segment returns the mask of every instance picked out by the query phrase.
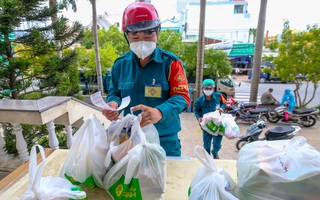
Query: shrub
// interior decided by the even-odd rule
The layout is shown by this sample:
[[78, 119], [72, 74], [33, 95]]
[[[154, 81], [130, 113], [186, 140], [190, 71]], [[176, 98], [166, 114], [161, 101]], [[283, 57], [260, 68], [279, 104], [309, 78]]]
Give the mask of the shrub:
[[[34, 144], [39, 144], [45, 148], [49, 148], [49, 140], [48, 133], [46, 125], [31, 125], [23, 124], [22, 126], [23, 132], [22, 130], [23, 136], [27, 144], [27, 148], [29, 152]], [[14, 133], [13, 132], [13, 128], [11, 124], [3, 124], [4, 133], [5, 149], [6, 150], [8, 154], [13, 154], [14, 156], [18, 156], [18, 151], [16, 148], [16, 137]], [[64, 126], [60, 125], [56, 125], [55, 129], [58, 141], [59, 141], [59, 148], [62, 149], [67, 149], [67, 134], [65, 131]], [[75, 131], [74, 129], [73, 134]]]

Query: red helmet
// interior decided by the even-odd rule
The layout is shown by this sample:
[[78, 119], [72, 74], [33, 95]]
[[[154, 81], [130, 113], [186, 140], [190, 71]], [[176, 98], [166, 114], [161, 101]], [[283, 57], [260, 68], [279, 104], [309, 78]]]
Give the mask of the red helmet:
[[153, 5], [149, 3], [141, 2], [136, 2], [131, 4], [124, 10], [122, 22], [122, 30], [123, 32], [132, 31], [139, 31], [160, 27], [160, 22], [159, 17], [157, 11]]

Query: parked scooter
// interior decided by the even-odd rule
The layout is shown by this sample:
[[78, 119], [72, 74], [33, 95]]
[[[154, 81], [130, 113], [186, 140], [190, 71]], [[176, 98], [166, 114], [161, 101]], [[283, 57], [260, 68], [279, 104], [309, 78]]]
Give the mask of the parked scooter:
[[306, 127], [310, 127], [316, 124], [317, 116], [318, 112], [319, 114], [319, 109], [315, 108], [310, 108], [294, 109], [292, 113], [288, 115], [287, 108], [287, 103], [285, 102], [284, 104], [279, 106], [272, 111], [268, 112], [268, 116], [267, 118], [269, 122], [274, 123], [278, 122], [280, 120], [284, 123], [295, 123], [300, 124]]
[[229, 96], [226, 101], [226, 106], [225, 111], [233, 110], [235, 106], [236, 108], [238, 103], [234, 98], [233, 100], [232, 96]]
[[228, 112], [233, 112], [231, 111], [236, 109], [235, 108], [239, 107], [240, 109], [241, 110], [246, 111], [252, 109], [254, 109], [258, 107], [258, 103], [252, 102], [242, 102], [238, 104], [238, 102], [230, 96], [227, 100], [226, 102], [226, 106], [225, 110]]
[[239, 151], [245, 144], [250, 143], [256, 141], [273, 140], [277, 140], [290, 139], [294, 137], [301, 128], [298, 126], [278, 126], [268, 130], [269, 131], [265, 132], [265, 137], [259, 137], [262, 132], [265, 127], [266, 129], [266, 124], [264, 120], [258, 120], [257, 122], [253, 124], [247, 129], [246, 134], [239, 137], [237, 143], [236, 142], [236, 147]]
[[[238, 107], [236, 107], [232, 110], [230, 110], [227, 112], [235, 117], [235, 121], [242, 120], [240, 121], [251, 122], [255, 122], [260, 119], [264, 119], [266, 120], [268, 116], [268, 112], [271, 110], [268, 108], [256, 108], [250, 109], [249, 106], [246, 107], [244, 103], [240, 103]], [[257, 103], [250, 103], [251, 105], [252, 106]], [[248, 103], [246, 104], [248, 105]]]

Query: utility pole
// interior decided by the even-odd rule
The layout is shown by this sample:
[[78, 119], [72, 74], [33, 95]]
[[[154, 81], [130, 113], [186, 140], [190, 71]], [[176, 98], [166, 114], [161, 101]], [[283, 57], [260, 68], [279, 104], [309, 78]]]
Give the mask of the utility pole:
[[204, 39], [205, 21], [205, 14], [206, 4], [206, 0], [200, 0], [200, 18], [199, 27], [198, 46], [197, 61], [196, 80], [196, 86], [195, 99], [201, 96], [201, 91], [202, 91], [201, 87], [203, 76], [203, 72], [204, 54]]
[[252, 80], [250, 96], [250, 102], [257, 102], [258, 89], [259, 85], [259, 79], [261, 68], [262, 56], [264, 33], [266, 18], [267, 4], [267, 0], [261, 0], [260, 7], [258, 22], [256, 39], [254, 53], [253, 65], [252, 74]]

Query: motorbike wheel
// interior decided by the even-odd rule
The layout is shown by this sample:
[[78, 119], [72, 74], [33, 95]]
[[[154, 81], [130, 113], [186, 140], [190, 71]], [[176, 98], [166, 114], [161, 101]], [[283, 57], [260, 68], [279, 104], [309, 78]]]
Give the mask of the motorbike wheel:
[[310, 127], [316, 124], [316, 119], [315, 117], [311, 115], [312, 116], [306, 117], [301, 119], [302, 122], [300, 123], [305, 127]]
[[239, 114], [237, 113], [233, 113], [232, 115], [234, 118], [235, 123], [236, 121], [241, 119]]
[[236, 115], [234, 120], [235, 122], [241, 119], [240, 116]]
[[277, 115], [277, 113], [273, 112], [269, 112], [268, 115], [267, 120], [272, 123], [277, 123], [280, 119]]
[[260, 114], [262, 115], [258, 118], [260, 119], [266, 122], [267, 122], [268, 118], [269, 118], [268, 115], [269, 114]]
[[248, 141], [242, 140], [238, 140], [236, 144], [236, 148], [239, 150], [245, 145], [249, 143]]

